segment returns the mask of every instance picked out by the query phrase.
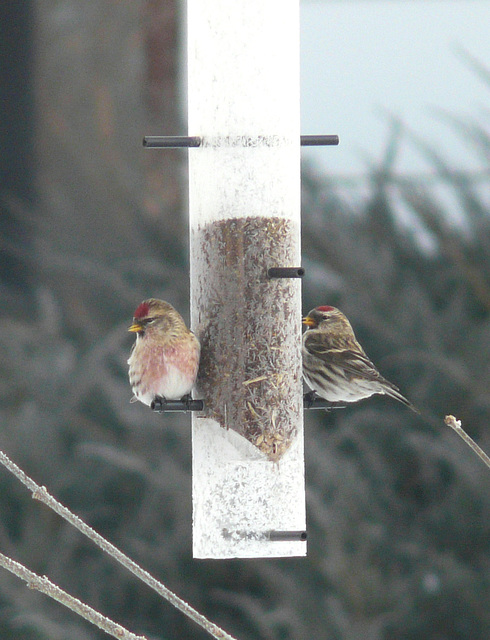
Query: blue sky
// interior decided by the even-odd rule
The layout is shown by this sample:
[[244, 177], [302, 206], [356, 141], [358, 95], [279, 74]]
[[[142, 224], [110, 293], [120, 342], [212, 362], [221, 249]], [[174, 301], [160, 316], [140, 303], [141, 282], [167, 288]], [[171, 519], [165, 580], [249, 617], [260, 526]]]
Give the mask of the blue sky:
[[[369, 162], [381, 158], [389, 135], [387, 112], [400, 117], [407, 126], [440, 150], [460, 169], [471, 169], [477, 166], [473, 154], [449, 126], [443, 123], [435, 112], [438, 107], [458, 116], [476, 117], [488, 123], [490, 96], [490, 89], [468, 66], [457, 52], [458, 48], [465, 49], [490, 69], [490, 0], [341, 0], [301, 0], [301, 82], [302, 134], [337, 133], [341, 139], [340, 147], [303, 150], [303, 156], [312, 159], [322, 171], [339, 176], [363, 174]], [[396, 167], [401, 173], [421, 173], [428, 167], [407, 141], [401, 148]]]

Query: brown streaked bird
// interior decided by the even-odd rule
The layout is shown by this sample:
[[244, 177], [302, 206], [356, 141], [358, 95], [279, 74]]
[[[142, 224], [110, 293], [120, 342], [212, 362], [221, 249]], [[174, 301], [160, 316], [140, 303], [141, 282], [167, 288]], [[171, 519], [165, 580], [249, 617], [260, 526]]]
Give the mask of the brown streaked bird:
[[401, 393], [396, 386], [381, 375], [366, 354], [356, 338], [350, 322], [340, 310], [331, 306], [320, 306], [310, 311], [302, 321], [308, 328], [303, 335], [302, 347], [303, 361], [303, 375], [308, 386], [320, 396], [330, 402], [355, 402], [376, 394], [385, 394], [399, 401], [415, 412], [420, 413]]
[[131, 402], [139, 401], [149, 406], [157, 399], [168, 400], [179, 400], [189, 394], [195, 383], [199, 366], [200, 346], [198, 339], [187, 327], [182, 317], [170, 303], [157, 299], [151, 298], [142, 302], [135, 311], [132, 325], [129, 327], [129, 331], [136, 333], [136, 340], [132, 348], [128, 361], [130, 382], [134, 395]]

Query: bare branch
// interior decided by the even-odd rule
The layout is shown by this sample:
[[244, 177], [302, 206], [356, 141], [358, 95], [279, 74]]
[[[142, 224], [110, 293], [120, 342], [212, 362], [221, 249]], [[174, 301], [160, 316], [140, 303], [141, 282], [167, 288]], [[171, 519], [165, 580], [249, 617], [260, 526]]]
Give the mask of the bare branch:
[[37, 484], [6, 456], [5, 452], [0, 451], [0, 463], [21, 481], [33, 494], [33, 498], [42, 502], [68, 522], [96, 544], [100, 548], [127, 569], [133, 574], [176, 608], [199, 625], [217, 640], [235, 640], [235, 638], [210, 621], [171, 591], [85, 523], [81, 519], [60, 503], [47, 492], [46, 488]]
[[445, 418], [445, 424], [453, 429], [468, 445], [481, 459], [485, 464], [490, 469], [490, 458], [468, 434], [464, 430], [461, 425], [461, 421], [456, 419], [453, 415], [447, 415]]
[[12, 573], [26, 582], [29, 588], [37, 590], [62, 604], [118, 640], [146, 640], [145, 636], [136, 635], [126, 629], [98, 612], [76, 598], [64, 591], [54, 584], [45, 576], [40, 576], [26, 568], [26, 567], [1, 553], [0, 554], [0, 565]]

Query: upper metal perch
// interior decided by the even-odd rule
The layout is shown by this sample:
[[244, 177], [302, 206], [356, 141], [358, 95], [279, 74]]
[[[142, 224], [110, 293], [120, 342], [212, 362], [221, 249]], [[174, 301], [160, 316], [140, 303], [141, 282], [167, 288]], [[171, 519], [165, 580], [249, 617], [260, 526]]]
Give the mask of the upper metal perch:
[[[203, 139], [199, 136], [144, 136], [143, 141], [143, 146], [149, 148], [179, 148], [200, 147]], [[339, 135], [301, 135], [300, 140], [301, 146], [335, 146], [339, 144]]]

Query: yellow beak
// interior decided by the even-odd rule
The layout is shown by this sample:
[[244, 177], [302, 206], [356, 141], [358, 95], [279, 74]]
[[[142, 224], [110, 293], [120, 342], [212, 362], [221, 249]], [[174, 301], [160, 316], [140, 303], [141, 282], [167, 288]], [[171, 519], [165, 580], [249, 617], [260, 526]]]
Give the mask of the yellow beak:
[[313, 326], [316, 324], [314, 320], [309, 316], [308, 316], [304, 318], [303, 317], [302, 323], [305, 325], [309, 326]]
[[128, 329], [129, 332], [139, 332], [143, 330], [143, 328], [141, 324], [136, 322], [132, 324]]

